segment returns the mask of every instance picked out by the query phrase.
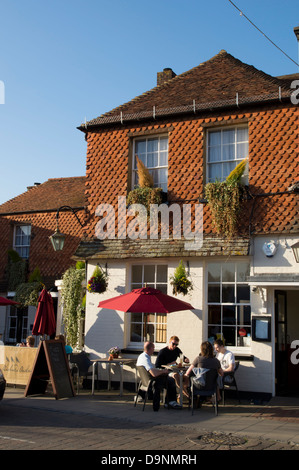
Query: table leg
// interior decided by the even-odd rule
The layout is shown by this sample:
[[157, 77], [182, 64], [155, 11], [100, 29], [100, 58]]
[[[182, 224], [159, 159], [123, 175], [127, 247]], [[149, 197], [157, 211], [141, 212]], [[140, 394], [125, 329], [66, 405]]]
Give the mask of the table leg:
[[120, 396], [124, 395], [123, 394], [123, 364], [121, 363], [119, 363], [120, 371]]
[[180, 380], [179, 378], [180, 382], [180, 406], [183, 406], [183, 374], [180, 370], [179, 374]]
[[97, 364], [96, 363], [95, 361], [92, 366], [92, 395], [94, 395], [94, 391], [95, 375], [95, 368]]
[[111, 389], [111, 363], [109, 363], [108, 366], [108, 391], [112, 390]]

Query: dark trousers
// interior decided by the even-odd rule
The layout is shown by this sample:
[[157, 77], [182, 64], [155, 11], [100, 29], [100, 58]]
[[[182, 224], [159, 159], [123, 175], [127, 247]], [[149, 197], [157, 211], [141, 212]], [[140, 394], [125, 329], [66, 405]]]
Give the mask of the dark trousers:
[[153, 399], [153, 408], [154, 410], [158, 410], [160, 406], [161, 392], [165, 387], [167, 390], [166, 402], [168, 403], [171, 401], [176, 401], [176, 385], [174, 380], [172, 377], [164, 376], [159, 376], [153, 381], [152, 385]]

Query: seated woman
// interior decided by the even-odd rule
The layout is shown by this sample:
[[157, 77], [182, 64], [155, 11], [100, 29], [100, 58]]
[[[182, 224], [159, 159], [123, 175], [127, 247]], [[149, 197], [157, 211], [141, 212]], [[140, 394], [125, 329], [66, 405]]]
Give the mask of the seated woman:
[[195, 374], [193, 372], [194, 367], [200, 368], [211, 369], [216, 369], [221, 376], [222, 374], [220, 361], [214, 357], [213, 347], [209, 341], [201, 343], [201, 351], [199, 355], [194, 359], [183, 378], [183, 392], [185, 396], [189, 397], [188, 387], [190, 386], [190, 381], [189, 377]]

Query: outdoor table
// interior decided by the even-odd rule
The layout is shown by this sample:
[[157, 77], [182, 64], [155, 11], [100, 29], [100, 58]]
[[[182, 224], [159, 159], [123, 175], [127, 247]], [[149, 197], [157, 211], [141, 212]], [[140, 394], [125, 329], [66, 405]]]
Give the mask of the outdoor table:
[[[97, 379], [98, 377], [98, 364], [108, 364], [108, 390], [111, 391], [111, 365], [118, 365], [120, 372], [120, 396], [124, 395], [123, 394], [123, 365], [127, 365], [131, 364], [136, 365], [136, 359], [124, 358], [115, 358], [111, 360], [108, 358], [102, 358], [98, 359], [90, 360], [93, 362], [92, 369], [92, 395], [94, 395], [95, 370], [97, 373]], [[135, 389], [137, 389], [137, 371], [135, 368]]]
[[180, 406], [183, 406], [183, 376], [185, 372], [186, 372], [190, 365], [191, 364], [183, 364], [183, 366], [179, 366], [178, 364], [170, 364], [168, 365], [163, 365], [160, 367], [165, 368], [166, 368], [171, 371], [179, 374], [180, 394]]

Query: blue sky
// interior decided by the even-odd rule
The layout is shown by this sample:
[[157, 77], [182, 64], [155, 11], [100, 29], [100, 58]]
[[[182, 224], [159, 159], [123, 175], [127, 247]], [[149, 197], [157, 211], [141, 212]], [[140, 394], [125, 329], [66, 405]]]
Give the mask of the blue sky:
[[[83, 133], [76, 129], [85, 119], [90, 120], [156, 86], [156, 73], [170, 66], [178, 75], [207, 60], [223, 49], [242, 61], [275, 76], [299, 72], [298, 67], [277, 49], [242, 16], [228, 0], [90, 0], [86, 2], [75, 0], [0, 0], [0, 84], [4, 85], [5, 102], [0, 104], [0, 143], [1, 169], [0, 204], [20, 194], [35, 182], [44, 182], [49, 178], [85, 175], [86, 144]], [[276, 44], [298, 63], [298, 45], [292, 28], [299, 25], [298, 0], [235, 0], [234, 4]]]

